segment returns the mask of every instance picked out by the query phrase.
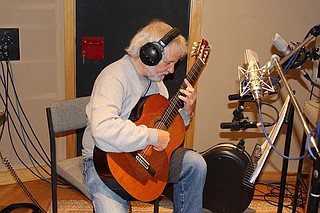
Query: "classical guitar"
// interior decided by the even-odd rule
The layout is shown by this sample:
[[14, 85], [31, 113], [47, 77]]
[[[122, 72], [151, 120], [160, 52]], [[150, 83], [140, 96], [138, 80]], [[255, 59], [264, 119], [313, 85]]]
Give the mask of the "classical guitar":
[[[145, 125], [151, 128], [156, 128], [165, 130], [170, 132], [170, 141], [167, 148], [163, 151], [157, 151], [151, 146], [147, 146], [145, 149], [129, 153], [107, 153], [102, 151], [95, 147], [94, 154], [94, 162], [97, 172], [102, 179], [112, 176], [121, 186], [126, 191], [133, 197], [142, 201], [151, 201], [156, 199], [163, 191], [167, 182], [170, 159], [171, 153], [182, 144], [185, 134], [185, 128], [183, 120], [178, 111], [183, 105], [183, 103], [178, 96], [183, 94], [178, 91], [171, 99], [170, 102], [164, 97], [160, 95], [152, 95], [141, 99], [133, 110], [129, 119], [137, 125]], [[190, 84], [194, 85], [205, 65], [210, 51], [210, 47], [207, 41], [203, 39], [199, 43], [195, 43], [194, 53], [197, 57], [196, 61], [189, 72], [186, 77]], [[180, 88], [184, 90], [187, 86], [184, 82]], [[110, 171], [110, 174], [105, 174]]]

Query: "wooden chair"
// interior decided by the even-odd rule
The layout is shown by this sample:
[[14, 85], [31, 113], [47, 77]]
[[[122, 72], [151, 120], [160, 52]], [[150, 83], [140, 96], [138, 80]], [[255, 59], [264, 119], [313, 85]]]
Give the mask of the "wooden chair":
[[[58, 176], [87, 197], [89, 200], [90, 197], [83, 179], [83, 172], [82, 174], [83, 167], [82, 156], [80, 156], [63, 160], [56, 162], [56, 143], [59, 141], [55, 139], [61, 135], [65, 136], [73, 130], [77, 130], [85, 128], [87, 124], [87, 119], [85, 111], [86, 106], [90, 99], [89, 95], [88, 97], [83, 97], [67, 100], [52, 102], [50, 106], [46, 108], [47, 119], [49, 131], [50, 143], [51, 158], [52, 194], [52, 207], [53, 213], [57, 213], [57, 178]], [[154, 204], [154, 212], [157, 213], [159, 212], [159, 197]], [[131, 205], [128, 206], [131, 208]]]

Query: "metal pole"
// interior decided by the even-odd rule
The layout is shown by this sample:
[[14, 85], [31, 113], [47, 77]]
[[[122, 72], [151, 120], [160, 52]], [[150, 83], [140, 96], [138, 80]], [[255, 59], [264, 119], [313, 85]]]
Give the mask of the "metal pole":
[[[284, 84], [288, 92], [294, 106], [303, 125], [305, 131], [308, 136], [311, 132], [310, 128], [307, 123], [296, 99], [291, 88], [286, 79], [283, 73], [283, 71], [278, 61], [276, 60], [274, 60], [276, 68], [280, 77]], [[315, 139], [312, 135], [310, 138], [310, 140], [316, 151], [318, 158], [320, 155], [319, 150], [316, 143]]]

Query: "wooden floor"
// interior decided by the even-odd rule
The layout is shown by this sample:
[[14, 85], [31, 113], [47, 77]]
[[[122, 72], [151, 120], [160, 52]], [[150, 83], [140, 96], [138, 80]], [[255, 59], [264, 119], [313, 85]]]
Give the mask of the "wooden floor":
[[[0, 186], [0, 210], [7, 206], [11, 204], [18, 203], [31, 203], [31, 201], [23, 190], [19, 184], [11, 184], [13, 185]], [[48, 209], [48, 205], [50, 205], [51, 193], [50, 184], [43, 181], [37, 180], [39, 181], [31, 181], [23, 183], [25, 186], [32, 195], [37, 202], [41, 205], [43, 209]], [[58, 199], [65, 200], [69, 200], [88, 199], [80, 193], [73, 189], [68, 189], [58, 188]], [[255, 194], [254, 199], [264, 199], [263, 197], [268, 193], [277, 193], [276, 187], [271, 187], [267, 185], [263, 184], [256, 184], [255, 189]], [[275, 205], [277, 205], [278, 197], [274, 196], [271, 194], [268, 199], [275, 201]], [[303, 212], [302, 208], [298, 208], [299, 213]], [[16, 212], [29, 212], [27, 211], [13, 211]], [[291, 202], [290, 200], [285, 203]]]
[[[28, 197], [22, 188], [19, 184], [10, 184], [12, 185], [0, 186], [0, 210], [5, 207], [11, 204], [18, 203], [33, 203]], [[34, 181], [24, 182], [24, 185], [43, 209], [47, 209], [48, 205], [50, 205], [51, 197], [51, 185], [48, 183], [38, 180], [40, 181]], [[58, 199], [64, 200], [68, 200], [87, 199], [85, 196], [73, 189], [67, 188], [58, 188]]]

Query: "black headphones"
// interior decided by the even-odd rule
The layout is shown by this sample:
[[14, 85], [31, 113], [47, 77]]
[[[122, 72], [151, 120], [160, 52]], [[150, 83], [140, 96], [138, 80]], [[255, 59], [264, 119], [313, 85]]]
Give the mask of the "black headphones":
[[176, 28], [171, 29], [166, 35], [157, 42], [149, 42], [140, 48], [140, 58], [143, 63], [149, 66], [154, 66], [158, 64], [161, 61], [162, 57], [162, 53], [165, 47], [175, 38], [179, 35], [180, 35], [180, 31], [179, 29], [175, 27]]

